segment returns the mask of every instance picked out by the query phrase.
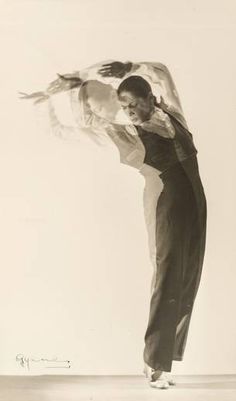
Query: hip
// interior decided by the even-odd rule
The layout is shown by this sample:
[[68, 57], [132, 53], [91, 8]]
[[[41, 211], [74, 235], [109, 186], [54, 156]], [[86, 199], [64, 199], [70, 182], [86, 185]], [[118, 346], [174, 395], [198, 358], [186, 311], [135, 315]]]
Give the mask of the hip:
[[163, 188], [159, 198], [157, 206], [161, 206], [166, 209], [175, 209], [176, 212], [181, 211], [181, 213], [191, 213], [195, 210], [201, 211], [203, 214], [206, 213], [206, 199], [204, 190], [199, 172], [197, 158], [195, 155], [182, 162], [178, 162], [166, 171], [159, 175], [163, 183]]

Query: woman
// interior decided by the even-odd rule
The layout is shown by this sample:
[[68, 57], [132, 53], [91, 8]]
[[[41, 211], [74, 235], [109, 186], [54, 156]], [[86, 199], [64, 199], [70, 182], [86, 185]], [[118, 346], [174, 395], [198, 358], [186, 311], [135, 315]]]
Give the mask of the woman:
[[[157, 203], [156, 212], [156, 267], [152, 283], [152, 292], [148, 325], [145, 336], [144, 360], [146, 364], [146, 373], [150, 380], [150, 384], [159, 387], [158, 379], [165, 372], [170, 372], [173, 360], [181, 361], [183, 357], [195, 298], [199, 287], [205, 250], [206, 230], [206, 200], [198, 169], [197, 151], [183, 115], [180, 103], [176, 102], [176, 107], [169, 107], [162, 101], [158, 103], [148, 82], [141, 77], [133, 75], [125, 79], [118, 87], [118, 95], [121, 106], [136, 129], [145, 149], [144, 164], [149, 165], [157, 171], [163, 183], [163, 189]], [[113, 76], [114, 63], [105, 65], [101, 71], [104, 75]], [[162, 71], [168, 75], [173, 95], [178, 99], [177, 93], [167, 69], [161, 67]]]
[[139, 76], [131, 76], [123, 81], [118, 89], [119, 100], [124, 110], [134, 124], [145, 147], [145, 154], [144, 163], [149, 164], [157, 170], [163, 183], [163, 189], [157, 203], [156, 214], [156, 269], [151, 300], [149, 320], [145, 336], [144, 361], [146, 362], [147, 372], [152, 382], [161, 375], [163, 371], [171, 371], [173, 360], [182, 360], [184, 353], [194, 302], [199, 285], [202, 269], [205, 247], [206, 225], [206, 200], [198, 169], [197, 152], [192, 139], [192, 135], [187, 129], [186, 124], [181, 123], [168, 109], [164, 104], [158, 104], [148, 82]]
[[[150, 85], [143, 79], [132, 75], [121, 83], [118, 88], [119, 99], [111, 86], [102, 84], [94, 79], [83, 83], [79, 75], [61, 76], [50, 85], [46, 93], [38, 92], [43, 101], [56, 92], [62, 90], [74, 89], [80, 86], [79, 95], [79, 107], [75, 101], [78, 125], [91, 134], [91, 130], [97, 134], [106, 133], [119, 148], [121, 161], [139, 169], [145, 175], [146, 182], [151, 182], [151, 193], [156, 194], [155, 188], [156, 176], [159, 175], [163, 183], [163, 190], [158, 200], [154, 216], [150, 209], [150, 200], [146, 206], [147, 216], [155, 222], [155, 231], [154, 270], [149, 320], [145, 336], [145, 347], [144, 351], [145, 371], [151, 386], [159, 388], [167, 388], [174, 382], [162, 374], [171, 371], [172, 360], [182, 360], [193, 306], [200, 279], [205, 243], [206, 217], [206, 206], [205, 197], [198, 171], [195, 148], [184, 118], [176, 89], [166, 67], [159, 63], [141, 63], [141, 73], [153, 83], [165, 88], [165, 98], [173, 104], [168, 107], [163, 99], [158, 103], [152, 92]], [[102, 66], [98, 72], [104, 77], [121, 78], [135, 72], [140, 72], [140, 66], [130, 63], [113, 62]], [[127, 124], [119, 124], [118, 111], [119, 113], [118, 100], [128, 118]], [[58, 125], [54, 111], [51, 106], [50, 111], [54, 126]], [[157, 196], [153, 195], [153, 199], [157, 200]]]

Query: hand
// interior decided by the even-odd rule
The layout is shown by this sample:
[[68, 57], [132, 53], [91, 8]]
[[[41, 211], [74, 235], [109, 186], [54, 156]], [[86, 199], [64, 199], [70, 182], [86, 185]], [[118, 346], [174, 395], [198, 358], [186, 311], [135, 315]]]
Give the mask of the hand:
[[63, 74], [65, 75], [57, 74], [59, 78], [50, 83], [47, 89], [47, 93], [51, 95], [55, 94], [59, 92], [65, 91], [81, 86], [81, 85], [83, 81], [77, 75], [76, 77], [76, 73], [72, 74]]
[[102, 66], [98, 71], [98, 73], [104, 77], [111, 77], [122, 78], [124, 77], [126, 73], [130, 71], [132, 67], [132, 63], [130, 62], [124, 63], [116, 61], [114, 62], [102, 65]]
[[37, 104], [45, 101], [49, 99], [49, 95], [48, 95], [44, 92], [36, 92], [29, 94], [27, 94], [23, 92], [17, 92], [21, 95], [20, 99], [35, 99], [34, 102], [34, 104]]
[[53, 95], [57, 93], [69, 90], [79, 86], [82, 84], [82, 80], [77, 76], [76, 77], [76, 73], [72, 74], [63, 74], [65, 75], [57, 74], [59, 78], [50, 83], [46, 91], [35, 92], [30, 94], [27, 94], [23, 92], [18, 93], [22, 96], [19, 98], [24, 99], [35, 99], [34, 104], [37, 104], [45, 101], [49, 99], [51, 95]]

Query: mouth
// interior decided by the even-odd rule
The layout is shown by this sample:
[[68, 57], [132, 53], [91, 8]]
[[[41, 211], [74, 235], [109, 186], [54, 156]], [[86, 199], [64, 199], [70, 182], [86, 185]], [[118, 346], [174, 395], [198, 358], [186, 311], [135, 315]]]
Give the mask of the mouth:
[[140, 121], [139, 117], [134, 113], [132, 114], [130, 114], [129, 117], [132, 122], [136, 122]]

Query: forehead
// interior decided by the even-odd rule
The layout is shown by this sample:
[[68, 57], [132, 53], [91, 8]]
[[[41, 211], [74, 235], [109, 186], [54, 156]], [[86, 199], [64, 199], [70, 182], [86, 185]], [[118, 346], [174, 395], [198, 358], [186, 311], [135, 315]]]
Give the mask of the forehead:
[[107, 98], [102, 97], [98, 98], [100, 97], [89, 97], [87, 100], [88, 103], [92, 106], [96, 106], [101, 105], [99, 106], [109, 105], [110, 103], [110, 97], [105, 97]]
[[130, 92], [121, 92], [118, 97], [120, 102], [123, 104], [128, 104], [132, 103], [132, 102], [137, 100], [140, 99], [139, 97], [134, 94]]
[[115, 101], [115, 97], [117, 100], [116, 90], [112, 87], [109, 85], [105, 85], [97, 87], [96, 85], [88, 84], [86, 88], [85, 96], [86, 96], [88, 102], [91, 103], [103, 103], [110, 102], [111, 98]]
[[96, 105], [100, 103], [102, 102], [100, 101], [99, 100], [99, 99], [91, 97], [90, 96], [87, 100], [90, 105]]

